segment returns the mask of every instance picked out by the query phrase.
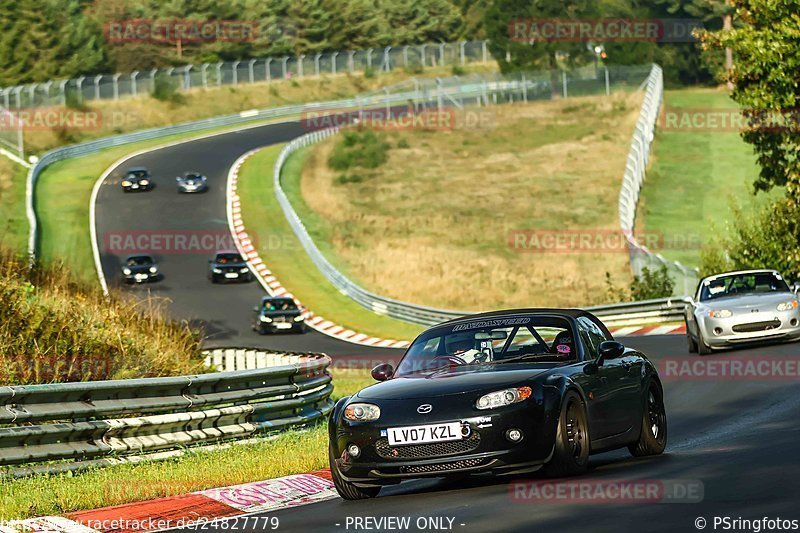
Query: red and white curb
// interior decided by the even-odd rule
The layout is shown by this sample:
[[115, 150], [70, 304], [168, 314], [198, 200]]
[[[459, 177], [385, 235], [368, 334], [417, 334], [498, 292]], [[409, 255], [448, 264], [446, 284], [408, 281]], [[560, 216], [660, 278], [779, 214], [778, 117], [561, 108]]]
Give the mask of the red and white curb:
[[[249, 267], [266, 291], [273, 296], [284, 296], [293, 298], [299, 307], [300, 303], [281, 283], [268, 268], [256, 249], [243, 223], [240, 198], [237, 193], [238, 174], [245, 161], [261, 149], [256, 149], [245, 154], [236, 161], [229, 171], [227, 187], [227, 211], [229, 227], [239, 252], [248, 260]], [[411, 342], [378, 338], [354, 331], [341, 326], [314, 313], [307, 309], [305, 313], [306, 317], [306, 323], [315, 330], [332, 337], [359, 345], [390, 348], [406, 348]]]
[[[179, 496], [81, 512], [70, 513], [63, 517], [44, 517], [10, 522], [0, 526], [0, 532], [42, 531], [72, 533], [95, 533], [150, 532], [189, 527], [201, 529], [206, 525], [216, 520], [235, 519], [244, 515], [268, 512], [320, 502], [338, 497], [328, 469], [228, 487], [210, 489]], [[269, 523], [255, 523], [256, 518], [251, 518], [252, 522], [243, 529], [269, 529]]]
[[640, 326], [628, 326], [610, 330], [613, 337], [642, 336], [664, 335], [679, 334], [685, 334], [686, 332], [685, 324], [681, 324], [677, 325], [662, 325]]

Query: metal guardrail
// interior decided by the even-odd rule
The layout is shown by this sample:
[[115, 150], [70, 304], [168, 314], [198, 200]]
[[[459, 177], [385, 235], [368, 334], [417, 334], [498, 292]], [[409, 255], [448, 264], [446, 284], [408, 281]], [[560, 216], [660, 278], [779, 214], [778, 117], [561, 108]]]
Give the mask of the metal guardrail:
[[277, 366], [262, 369], [231, 372], [219, 372], [190, 376], [23, 386], [0, 387], [0, 465], [4, 466], [68, 460], [74, 460], [46, 466], [47, 471], [75, 470], [76, 462], [93, 461], [105, 457], [121, 457], [239, 439], [310, 423], [324, 418], [332, 408], [330, 397], [333, 388], [328, 370], [331, 360], [325, 355], [311, 354], [304, 357], [293, 357]]
[[626, 165], [619, 197], [619, 211], [620, 227], [628, 242], [631, 266], [636, 276], [640, 276], [645, 267], [652, 271], [666, 267], [671, 276], [675, 281], [675, 291], [679, 294], [693, 294], [699, 279], [699, 271], [685, 266], [679, 262], [666, 260], [661, 254], [652, 252], [636, 240], [635, 231], [636, 214], [641, 189], [644, 181], [656, 125], [664, 97], [663, 73], [659, 65], [654, 65], [645, 83], [646, 90], [643, 104], [636, 125]]
[[[352, 281], [329, 262], [316, 245], [288, 198], [281, 185], [281, 175], [283, 167], [289, 156], [298, 150], [324, 140], [337, 132], [339, 128], [331, 128], [304, 135], [287, 144], [279, 154], [273, 169], [273, 183], [275, 192], [284, 214], [298, 239], [315, 265], [330, 283], [342, 293], [370, 311], [408, 322], [428, 326], [470, 314], [470, 312], [439, 309], [401, 301], [378, 295], [367, 290]], [[587, 308], [608, 325], [624, 325], [636, 321], [661, 322], [683, 319], [683, 302], [679, 299], [664, 299]], [[519, 100], [525, 100], [527, 91], [536, 86], [537, 75], [517, 80], [497, 81], [491, 84], [477, 84], [471, 89], [477, 92], [472, 94], [467, 87], [460, 87], [459, 97], [477, 98], [476, 102], [496, 101], [496, 93], [501, 92], [507, 101], [513, 101], [513, 94]], [[645, 83], [650, 83], [653, 78], [653, 72], [660, 72], [660, 67], [653, 66]], [[549, 92], [549, 80], [547, 86]]]

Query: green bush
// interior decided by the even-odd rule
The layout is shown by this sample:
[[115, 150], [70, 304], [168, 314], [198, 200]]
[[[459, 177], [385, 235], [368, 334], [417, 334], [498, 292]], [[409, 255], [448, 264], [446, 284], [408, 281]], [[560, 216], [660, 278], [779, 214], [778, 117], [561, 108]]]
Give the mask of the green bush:
[[172, 78], [172, 77], [165, 74], [158, 74], [154, 80], [154, 86], [152, 92], [152, 97], [158, 100], [175, 104], [183, 104], [186, 98], [178, 92], [178, 88], [176, 83]]
[[402, 138], [398, 141], [397, 146], [397, 148], [401, 149], [405, 149], [410, 148], [410, 144], [406, 138]]
[[636, 276], [632, 282], [630, 291], [632, 301], [638, 301], [668, 297], [672, 295], [674, 290], [675, 284], [674, 280], [670, 277], [666, 267], [662, 266], [660, 269], [651, 271], [648, 267], [643, 268], [641, 276]]
[[465, 72], [464, 68], [458, 65], [453, 65], [451, 69], [451, 72], [453, 76], [461, 76], [465, 74]]
[[345, 131], [340, 137], [329, 158], [328, 164], [333, 170], [344, 171], [356, 168], [369, 169], [378, 168], [388, 160], [388, 151], [390, 147], [385, 134], [366, 129]]

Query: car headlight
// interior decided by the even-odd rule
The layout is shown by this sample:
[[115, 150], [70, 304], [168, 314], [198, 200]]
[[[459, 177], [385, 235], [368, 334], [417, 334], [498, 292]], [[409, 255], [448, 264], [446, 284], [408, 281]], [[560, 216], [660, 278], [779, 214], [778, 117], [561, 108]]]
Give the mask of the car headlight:
[[300, 316], [296, 316], [294, 319], [295, 322], [300, 322], [306, 319], [304, 315], [298, 315]]
[[794, 301], [785, 302], [778, 305], [777, 308], [778, 311], [789, 311], [794, 310], [798, 308], [798, 301], [796, 300], [792, 300]]
[[142, 185], [145, 186], [149, 184], [149, 180], [144, 179], [139, 182], [141, 186]]
[[222, 269], [218, 268], [213, 268], [213, 273], [217, 274], [221, 274], [222, 273]]
[[130, 275], [132, 271], [128, 268], [123, 268], [123, 273], [126, 275]]
[[522, 387], [518, 388], [512, 388], [494, 392], [485, 395], [479, 398], [476, 403], [476, 408], [481, 410], [492, 409], [509, 405], [523, 401], [530, 397], [532, 392], [531, 387]]
[[728, 318], [732, 316], [732, 312], [729, 310], [713, 310], [709, 312], [709, 316], [712, 318]]
[[381, 415], [380, 408], [376, 405], [364, 403], [354, 403], [345, 407], [344, 416], [347, 420], [358, 422], [377, 420]]
[[155, 266], [153, 266], [149, 268], [149, 272], [153, 274], [157, 273], [158, 271], [157, 267]]
[[123, 186], [127, 187], [132, 185], [131, 181], [125, 180], [121, 182], [122, 186]]
[[250, 270], [249, 269], [248, 267], [244, 267], [240, 269], [240, 272], [242, 273], [246, 273]]
[[265, 322], [268, 323], [272, 322], [272, 319], [269, 317], [264, 316], [260, 316], [260, 317], [261, 322]]

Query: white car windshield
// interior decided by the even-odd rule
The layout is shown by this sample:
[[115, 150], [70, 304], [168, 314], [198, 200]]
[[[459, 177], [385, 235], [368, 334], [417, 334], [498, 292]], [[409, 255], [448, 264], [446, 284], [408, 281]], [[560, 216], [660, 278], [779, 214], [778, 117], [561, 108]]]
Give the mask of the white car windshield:
[[756, 272], [758, 273], [735, 274], [704, 281], [700, 292], [700, 301], [706, 301], [747, 294], [790, 292], [788, 285], [781, 276], [772, 272]]

